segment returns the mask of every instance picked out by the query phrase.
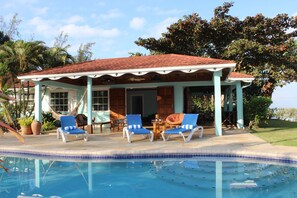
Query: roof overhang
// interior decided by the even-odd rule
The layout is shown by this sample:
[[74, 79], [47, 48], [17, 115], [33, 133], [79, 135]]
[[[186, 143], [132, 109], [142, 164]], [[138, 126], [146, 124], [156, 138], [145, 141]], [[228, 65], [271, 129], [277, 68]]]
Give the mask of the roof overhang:
[[196, 65], [190, 65], [182, 66], [184, 65], [168, 67], [147, 68], [119, 70], [112, 70], [96, 71], [84, 72], [70, 73], [48, 74], [40, 75], [36, 74], [20, 76], [17, 78], [23, 81], [30, 81], [28, 80], [36, 81], [40, 81], [44, 79], [57, 80], [66, 77], [66, 78], [75, 79], [85, 76], [85, 77], [98, 78], [105, 75], [109, 75], [113, 77], [119, 77], [125, 74], [132, 74], [138, 76], [144, 75], [151, 72], [155, 72], [161, 74], [168, 74], [174, 71], [180, 71], [186, 73], [193, 73], [200, 70], [206, 70], [214, 72], [215, 71], [219, 71], [228, 68], [230, 68], [230, 73], [236, 65], [235, 63], [229, 63], [225, 64], [218, 64]]

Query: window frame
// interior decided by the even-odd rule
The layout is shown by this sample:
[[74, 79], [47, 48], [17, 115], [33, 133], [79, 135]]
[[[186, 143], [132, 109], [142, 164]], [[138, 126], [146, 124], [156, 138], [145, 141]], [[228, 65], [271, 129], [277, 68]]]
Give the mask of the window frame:
[[[56, 112], [68, 112], [69, 110], [69, 92], [67, 91], [52, 91], [54, 92], [50, 92], [50, 104], [52, 109]], [[66, 93], [67, 94], [67, 98], [65, 97], [61, 97], [62, 92], [64, 94]], [[53, 99], [52, 94], [55, 94], [55, 96], [58, 94], [59, 94], [59, 97], [58, 98], [54, 97], [54, 99]], [[64, 101], [66, 99], [67, 101], [65, 105], [64, 102], [62, 102], [63, 104], [61, 105], [60, 101], [62, 101]], [[59, 101], [58, 104], [54, 104], [53, 100], [54, 100]], [[64, 109], [66, 106], [67, 110]], [[61, 107], [63, 107], [62, 109], [61, 111]]]
[[[109, 111], [110, 107], [109, 94], [110, 96], [109, 91], [109, 89], [93, 89], [92, 92], [92, 111], [97, 112], [101, 112], [99, 111], [104, 112]], [[105, 95], [101, 96], [100, 95], [99, 93], [98, 96], [95, 97], [95, 92], [105, 92], [107, 93], [105, 97]], [[100, 110], [100, 105], [104, 106], [105, 104], [106, 108], [107, 109]], [[101, 105], [99, 101], [101, 98], [103, 101], [106, 97], [106, 104], [105, 102], [101, 102]], [[94, 100], [97, 99], [98, 99], [98, 102], [95, 103]], [[95, 105], [98, 105], [97, 110], [95, 109]]]

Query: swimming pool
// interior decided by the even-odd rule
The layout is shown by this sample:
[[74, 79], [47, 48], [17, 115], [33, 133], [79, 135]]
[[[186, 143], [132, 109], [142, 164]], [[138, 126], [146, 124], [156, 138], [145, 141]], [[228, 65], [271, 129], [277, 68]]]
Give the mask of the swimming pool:
[[218, 158], [215, 160], [211, 158], [202, 158], [158, 159], [137, 160], [99, 161], [95, 162], [87, 161], [75, 162], [28, 158], [2, 157], [5, 167], [9, 168], [8, 175], [4, 170], [0, 170], [1, 175], [0, 194], [1, 198], [40, 196], [47, 197], [162, 197], [242, 197], [297, 197], [297, 168], [289, 164], [271, 164], [267, 162], [261, 162], [235, 161], [238, 159], [232, 159]]

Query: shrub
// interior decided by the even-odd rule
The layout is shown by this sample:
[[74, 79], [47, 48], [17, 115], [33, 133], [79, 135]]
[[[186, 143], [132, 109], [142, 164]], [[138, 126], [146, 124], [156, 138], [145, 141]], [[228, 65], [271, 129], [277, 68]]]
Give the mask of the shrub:
[[33, 117], [22, 117], [24, 118], [20, 118], [19, 117], [18, 122], [20, 125], [21, 126], [30, 126], [33, 121]]
[[53, 122], [56, 120], [52, 117], [52, 113], [50, 112], [42, 112], [43, 123], [46, 122]]
[[[61, 125], [60, 126], [60, 121], [55, 119], [55, 118], [52, 117], [52, 113], [50, 112], [43, 112], [42, 114], [43, 120], [43, 124], [47, 122], [53, 123], [55, 127], [60, 127]], [[49, 130], [51, 130], [50, 128]]]
[[265, 120], [270, 116], [269, 107], [272, 103], [272, 102], [271, 98], [260, 96], [254, 96], [249, 100], [245, 100], [244, 103], [244, 115], [245, 123], [253, 123], [254, 127], [258, 127], [260, 122]]
[[51, 130], [57, 128], [55, 126], [55, 122], [53, 121], [54, 122], [45, 121], [42, 126], [42, 131], [46, 131]]

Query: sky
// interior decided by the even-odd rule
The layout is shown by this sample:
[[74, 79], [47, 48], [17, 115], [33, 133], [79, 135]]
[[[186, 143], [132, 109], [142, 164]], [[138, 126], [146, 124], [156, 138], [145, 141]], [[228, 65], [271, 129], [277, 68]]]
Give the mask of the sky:
[[[29, 41], [30, 39], [44, 41], [48, 47], [52, 47], [55, 39], [61, 32], [68, 35], [68, 43], [71, 47], [68, 50], [70, 54], [76, 55], [80, 44], [95, 43], [92, 48], [93, 55], [92, 59], [105, 58], [125, 57], [129, 56], [129, 52], [139, 52], [148, 54], [149, 52], [133, 43], [140, 37], [143, 38], [153, 37], [158, 39], [168, 26], [184, 16], [194, 13], [198, 13], [203, 19], [210, 20], [213, 15], [213, 10], [227, 1], [215, 0], [208, 1], [204, 0], [97, 0], [5, 0], [0, 0], [0, 16], [7, 24], [14, 14], [18, 14], [18, 19], [22, 20], [18, 28], [20, 33], [20, 39]], [[297, 0], [233, 0], [234, 4], [229, 13], [242, 19], [248, 16], [254, 16], [260, 12], [267, 17], [273, 17], [280, 13], [286, 13], [290, 16], [297, 15]], [[297, 83], [293, 83], [288, 86], [277, 90], [273, 96], [273, 107], [293, 107], [297, 108]]]

